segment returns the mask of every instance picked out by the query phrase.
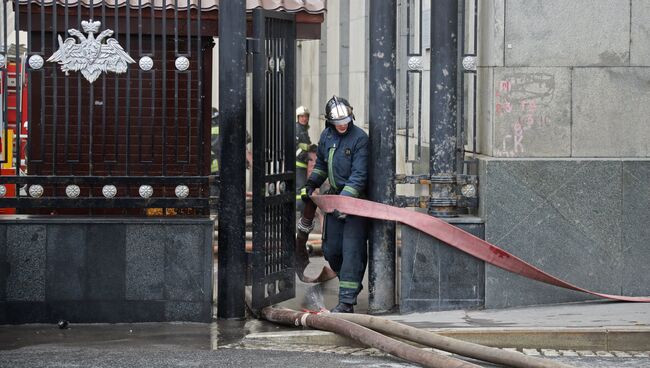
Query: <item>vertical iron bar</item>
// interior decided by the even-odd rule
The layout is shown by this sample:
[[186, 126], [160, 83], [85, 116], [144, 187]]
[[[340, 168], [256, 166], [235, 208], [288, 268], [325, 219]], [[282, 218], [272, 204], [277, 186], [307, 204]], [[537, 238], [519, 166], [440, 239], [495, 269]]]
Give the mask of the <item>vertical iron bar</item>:
[[[369, 110], [370, 148], [368, 195], [370, 199], [377, 202], [392, 205], [394, 201], [395, 191], [394, 181], [396, 168], [395, 155], [396, 99], [396, 18], [397, 0], [392, 0], [370, 2], [370, 7], [369, 84], [369, 105], [375, 107]], [[370, 230], [369, 265], [369, 313], [389, 312], [394, 309], [396, 276], [395, 269], [395, 223], [386, 221], [375, 221]]]
[[444, 217], [452, 217], [457, 215], [457, 197], [455, 190], [457, 167], [456, 159], [457, 141], [457, 83], [458, 41], [457, 37], [458, 25], [458, 0], [440, 0], [432, 2], [431, 41], [430, 128], [430, 151], [431, 199], [429, 205], [429, 213], [435, 216]]
[[[76, 162], [81, 162], [81, 141], [82, 109], [81, 77], [80, 73], [75, 73], [77, 81], [77, 94], [76, 98], [77, 102], [77, 157]], [[81, 3], [79, 0], [77, 10], [77, 23], [80, 27], [81, 23], [81, 14], [82, 10]], [[67, 151], [68, 141], [68, 132], [67, 130], [68, 122], [66, 122], [66, 141], [65, 145]], [[67, 107], [68, 101], [63, 102]], [[66, 161], [68, 161], [66, 156]], [[64, 79], [67, 80], [67, 78]]]
[[9, 62], [8, 57], [8, 40], [7, 13], [8, 0], [3, 0], [3, 44], [4, 48], [3, 53], [4, 59], [2, 67], [2, 96], [3, 102], [2, 106], [3, 110], [3, 127], [2, 127], [4, 135], [3, 144], [3, 152], [5, 152], [3, 163], [8, 163], [9, 161], [6, 153], [9, 151], [8, 142], [7, 138], [9, 134], [8, 125], [8, 116], [7, 101], [8, 87], [7, 82], [8, 66]]
[[[155, 159], [154, 152], [154, 144], [155, 140], [154, 127], [156, 119], [156, 99], [157, 95], [156, 88], [156, 68], [152, 68], [151, 75], [150, 73], [151, 81], [151, 99], [150, 124], [150, 152], [149, 161], [153, 164]], [[152, 59], [156, 60], [155, 51], [156, 40], [155, 29], [155, 7], [151, 6], [151, 55]], [[164, 16], [164, 4], [161, 12]], [[163, 196], [165, 190], [163, 185]], [[162, 34], [161, 36], [160, 35], [162, 41]], [[162, 33], [164, 34], [164, 29]]]
[[[88, 175], [93, 176], [93, 162], [94, 128], [94, 85], [90, 83], [89, 88], [90, 92], [89, 101], [89, 107], [88, 124], [89, 128], [88, 135], [89, 142], [88, 149]], [[81, 126], [79, 126], [78, 134], [79, 148], [79, 159], [81, 159]], [[92, 0], [90, 2], [90, 19], [94, 21], [94, 4]], [[128, 47], [127, 50], [128, 53]]]
[[[204, 140], [202, 125], [203, 127], [203, 109], [206, 102], [204, 98], [205, 94], [203, 92], [203, 78], [202, 74], [203, 58], [203, 42], [201, 26], [202, 5], [201, 0], [198, 0], [197, 21], [197, 58], [199, 59], [199, 63], [197, 67], [197, 93], [200, 97], [199, 104], [197, 122], [199, 138], [198, 141], [200, 147], [207, 143]], [[204, 168], [204, 158], [202, 149], [198, 149], [198, 174], [202, 177]], [[207, 84], [208, 87], [211, 84]]]
[[[106, 77], [102, 77], [102, 133], [101, 158], [102, 164], [106, 164], [106, 157], [105, 153], [106, 149], [106, 104], [107, 106], [106, 99]], [[102, 19], [102, 24], [106, 25], [106, 16], [105, 1], [102, 1], [101, 15]]]
[[[186, 132], [187, 136], [186, 147], [186, 157], [185, 161], [190, 165], [191, 133], [192, 111], [191, 85], [192, 77], [191, 68], [187, 74], [186, 89], [187, 87], [186, 100], [187, 113]], [[192, 54], [191, 51], [192, 44], [191, 37], [191, 30], [190, 26], [191, 10], [189, 2], [186, 9], [186, 14], [187, 22], [186, 26], [187, 38], [187, 44], [186, 52], [190, 59]], [[195, 56], [196, 63], [201, 63], [202, 61], [201, 55], [197, 53]], [[200, 111], [200, 102], [197, 107]], [[200, 130], [200, 123], [198, 127]], [[200, 15], [200, 10], [198, 12]]]
[[[113, 161], [116, 165], [119, 161], [119, 138], [118, 140], [120, 124], [119, 113], [121, 107], [119, 97], [119, 89], [120, 79], [116, 74], [114, 77], [115, 86], [114, 84], [114, 123], [113, 127], [114, 149], [114, 159]], [[118, 7], [113, 7], [114, 15], [114, 34], [117, 35], [119, 34], [119, 19], [118, 15], [119, 11]], [[120, 167], [117, 164], [116, 167]]]
[[[142, 120], [142, 91], [143, 87], [142, 82], [142, 74], [143, 70], [140, 68], [138, 68], [138, 134], [138, 164], [142, 164], [142, 137], [143, 133]], [[142, 0], [138, 0], [138, 57], [140, 58], [143, 56], [142, 41], [143, 26], [142, 21]]]
[[[125, 103], [126, 117], [125, 151], [125, 156], [124, 160], [125, 164], [125, 175], [129, 176], [130, 172], [129, 162], [130, 164], [130, 155], [131, 119], [130, 109], [131, 107], [130, 89], [131, 79], [131, 72], [127, 63], [126, 80], [126, 99]], [[127, 55], [131, 52], [130, 46], [131, 42], [130, 26], [131, 20], [131, 14], [130, 16], [131, 5], [128, 0], [125, 5], [126, 9], [126, 42], [125, 46]], [[130, 193], [130, 186], [127, 185], [127, 193]]]
[[[65, 77], [64, 82], [64, 96], [66, 103], [64, 107], [64, 135], [65, 139], [64, 152], [64, 159], [67, 163], [68, 160], [69, 148], [68, 140], [69, 132], [69, 123], [70, 117], [69, 104], [66, 102], [69, 101], [69, 79]], [[64, 7], [64, 22], [66, 33], [69, 28], [69, 4], [68, 0], [66, 0]], [[54, 32], [56, 33], [56, 29]]]
[[[31, 12], [32, 4], [27, 4], [27, 12], [28, 14], [27, 19], [28, 38], [27, 53], [27, 61], [34, 51], [33, 44], [32, 25]], [[33, 104], [29, 102], [32, 101], [32, 77], [31, 68], [27, 68], [26, 71], [30, 69], [30, 73], [27, 79], [28, 106], [27, 117], [27, 122], [31, 121], [32, 117], [32, 106]], [[31, 148], [29, 131], [28, 129], [27, 134], [25, 151], [26, 153], [25, 164], [27, 167], [27, 161], [31, 156]]]
[[[245, 317], [245, 279], [246, 265], [245, 242], [245, 213], [246, 206], [245, 195], [246, 173], [245, 163], [246, 159], [246, 70], [245, 66], [246, 54], [246, 0], [231, 0], [220, 3], [219, 13], [219, 61], [220, 71], [228, 71], [219, 73], [219, 102], [221, 127], [219, 132], [224, 137], [221, 154], [222, 174], [219, 218], [228, 220], [219, 222], [219, 244], [221, 249], [218, 255], [218, 317], [228, 319], [240, 319]], [[259, 165], [263, 162], [257, 158], [252, 165]], [[253, 108], [259, 108], [259, 104]]]
[[[26, 65], [22, 61], [22, 57], [20, 54], [20, 41], [19, 37], [20, 31], [19, 0], [15, 0], [14, 12], [15, 16], [14, 30], [15, 34], [16, 55], [16, 64], [15, 68], [16, 74], [16, 127], [15, 132], [16, 138], [14, 144], [14, 155], [16, 168], [15, 169], [15, 175], [20, 177], [21, 157], [21, 139], [22, 117], [22, 86], [23, 82], [21, 76], [25, 74], [25, 69]], [[16, 197], [20, 197], [20, 190], [18, 190], [18, 186], [16, 186]]]
[[[179, 96], [178, 86], [179, 82], [179, 75], [180, 71], [176, 69], [174, 72], [174, 115], [175, 137], [175, 161], [178, 162], [179, 160], [179, 141], [180, 137], [179, 132], [178, 102]], [[178, 31], [178, 1], [174, 1], [174, 43], [175, 53], [174, 58], [179, 56], [178, 40], [179, 36]]]
[[[166, 4], [167, 0], [163, 0], [162, 9], [162, 75], [162, 117], [162, 147], [165, 147], [162, 152], [162, 175], [165, 176], [167, 171], [166, 168], [166, 161], [167, 151], [166, 147], [168, 147], [166, 140], [167, 116], [167, 43], [167, 24], [166, 20], [167, 16], [167, 6]], [[163, 209], [163, 213], [165, 213], [165, 209]]]
[[[284, 118], [285, 122], [284, 144], [285, 172], [295, 172], [295, 123], [293, 119], [293, 113], [295, 110], [296, 70], [296, 31], [295, 18], [293, 18], [285, 38], [286, 42], [285, 49], [286, 54], [285, 61], [285, 92], [285, 114]], [[284, 264], [285, 264], [290, 276], [284, 281], [290, 283], [291, 287], [292, 293], [289, 297], [295, 297], [295, 281], [293, 267], [295, 244], [295, 225], [296, 221], [295, 200], [295, 182], [287, 181], [285, 184], [286, 191], [291, 193], [290, 200], [284, 205], [285, 211], [284, 227], [285, 251]], [[295, 180], [295, 175], [291, 177]]]
[[[45, 85], [46, 87], [45, 81], [46, 77], [45, 66], [44, 66], [41, 73], [40, 82], [40, 89], [41, 87], [40, 96], [41, 99], [40, 104], [40, 129], [41, 127], [40, 136], [41, 161], [44, 161], [46, 153], [45, 150], [45, 129], [46, 125], [45, 118]], [[44, 56], [46, 52], [45, 45], [45, 27], [41, 27], [41, 51]], [[45, 24], [45, 8], [42, 1], [41, 3], [40, 16], [41, 24]], [[54, 73], [56, 73], [56, 66], [53, 66], [54, 70]], [[3, 85], [7, 86], [6, 85], [6, 81], [3, 81]], [[5, 102], [2, 106], [6, 106]], [[6, 118], [6, 111], [4, 115]], [[4, 93], [3, 96], [7, 96]], [[5, 18], [6, 20], [6, 13]]]
[[[57, 171], [56, 165], [57, 159], [57, 150], [56, 146], [57, 142], [57, 110], [58, 112], [57, 103], [57, 94], [58, 88], [57, 84], [58, 78], [58, 72], [55, 67], [52, 77], [53, 82], [52, 99], [53, 103], [52, 126], [52, 149], [53, 153], [52, 164], [52, 175], [56, 175]], [[53, 10], [52, 19], [52, 27], [53, 31], [52, 36], [53, 46], [53, 50], [57, 50], [57, 36], [56, 38], [57, 30], [57, 12]], [[56, 185], [55, 188], [56, 191]]]

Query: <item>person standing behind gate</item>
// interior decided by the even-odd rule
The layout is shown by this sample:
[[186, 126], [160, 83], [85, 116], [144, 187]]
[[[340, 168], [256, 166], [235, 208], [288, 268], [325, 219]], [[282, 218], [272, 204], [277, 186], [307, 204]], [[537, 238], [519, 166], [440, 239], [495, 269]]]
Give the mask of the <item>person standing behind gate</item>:
[[[304, 201], [310, 201], [309, 197], [327, 178], [331, 187], [327, 194], [331, 194], [354, 197], [364, 197], [367, 185], [368, 167], [368, 135], [360, 128], [354, 125], [353, 107], [345, 99], [334, 96], [327, 102], [325, 110], [326, 126], [319, 139], [316, 164], [301, 194]], [[367, 218], [343, 214], [336, 210], [325, 217], [323, 252], [326, 259], [339, 278], [339, 304], [330, 311], [336, 313], [353, 313], [360, 292], [367, 262], [367, 242], [368, 222]]]
[[[295, 128], [296, 142], [296, 192], [298, 193], [305, 185], [307, 178], [309, 155], [313, 145], [309, 136], [309, 125], [310, 111], [304, 106], [299, 106], [296, 110], [296, 124]], [[300, 199], [300, 195], [298, 194], [296, 199], [297, 210], [301, 212], [304, 208], [304, 203]]]

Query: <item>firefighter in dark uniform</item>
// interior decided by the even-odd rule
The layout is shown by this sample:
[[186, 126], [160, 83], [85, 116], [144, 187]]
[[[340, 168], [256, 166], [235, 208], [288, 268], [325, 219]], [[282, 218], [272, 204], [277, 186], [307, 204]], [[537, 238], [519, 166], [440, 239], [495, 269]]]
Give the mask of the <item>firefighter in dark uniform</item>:
[[[212, 109], [211, 122], [211, 164], [210, 171], [211, 175], [219, 175], [219, 167], [221, 147], [221, 141], [219, 133], [219, 113], [218, 109], [213, 107]], [[218, 197], [219, 193], [219, 189], [215, 180], [210, 186], [210, 197]], [[213, 211], [217, 211], [216, 207], [210, 209], [210, 210]], [[215, 207], [216, 205], [216, 200], [215, 202]]]
[[[304, 187], [307, 179], [307, 174], [309, 157], [309, 153], [312, 146], [311, 140], [309, 136], [309, 124], [310, 112], [305, 106], [301, 106], [296, 109], [296, 124], [295, 128], [296, 142], [296, 190], [297, 194]], [[304, 208], [304, 202], [300, 200], [301, 196], [298, 194], [296, 200], [297, 210], [301, 212]]]
[[221, 148], [221, 143], [219, 135], [219, 123], [218, 116], [219, 118], [219, 113], [218, 109], [213, 107], [212, 109], [211, 124], [211, 168], [210, 170], [212, 175], [218, 174], [219, 170], [219, 156]]
[[[351, 106], [345, 99], [335, 96], [327, 102], [325, 112], [327, 126], [320, 136], [317, 152], [316, 164], [301, 194], [306, 202], [310, 196], [327, 178], [331, 187], [328, 194], [356, 197], [364, 197], [367, 185], [368, 135], [360, 128], [354, 125], [354, 117]], [[343, 214], [336, 210], [325, 218], [323, 250], [326, 259], [339, 278], [339, 304], [330, 311], [337, 313], [353, 313], [353, 307], [357, 301], [357, 297], [362, 288], [362, 282], [367, 262], [367, 242], [368, 220], [362, 217]]]

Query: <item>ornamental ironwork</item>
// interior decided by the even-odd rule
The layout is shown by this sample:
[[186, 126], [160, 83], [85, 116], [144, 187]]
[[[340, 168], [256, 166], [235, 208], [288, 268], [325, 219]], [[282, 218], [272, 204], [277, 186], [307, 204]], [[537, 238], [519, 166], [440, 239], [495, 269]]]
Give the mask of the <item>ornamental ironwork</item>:
[[113, 35], [114, 31], [110, 29], [103, 30], [95, 39], [94, 34], [98, 32], [101, 22], [90, 20], [81, 22], [82, 27], [88, 35], [87, 37], [81, 32], [76, 29], [69, 29], [68, 33], [78, 39], [69, 36], [64, 42], [60, 34], [58, 37], [59, 49], [46, 61], [51, 62], [56, 62], [61, 65], [61, 70], [68, 76], [70, 71], [81, 71], [82, 75], [91, 83], [98, 79], [102, 72], [125, 73], [129, 63], [136, 63], [124, 50], [116, 39], [108, 37]]

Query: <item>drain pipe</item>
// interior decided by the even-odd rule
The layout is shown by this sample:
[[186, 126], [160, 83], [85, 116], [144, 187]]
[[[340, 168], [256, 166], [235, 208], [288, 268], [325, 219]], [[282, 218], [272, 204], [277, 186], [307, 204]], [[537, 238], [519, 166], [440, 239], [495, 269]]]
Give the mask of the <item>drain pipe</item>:
[[570, 368], [572, 366], [559, 362], [529, 356], [516, 352], [508, 351], [467, 342], [456, 339], [443, 336], [389, 320], [366, 315], [356, 314], [336, 314], [336, 317], [363, 326], [381, 333], [387, 334], [426, 346], [468, 357], [492, 363], [500, 364], [510, 367], [533, 368]]
[[303, 326], [333, 332], [345, 336], [363, 344], [378, 349], [407, 361], [431, 368], [480, 368], [480, 366], [458, 359], [423, 350], [383, 335], [370, 329], [342, 319], [336, 318], [340, 315], [328, 315], [299, 312], [287, 309], [278, 309], [267, 307], [262, 310], [262, 315], [266, 320], [277, 323], [294, 326]]

